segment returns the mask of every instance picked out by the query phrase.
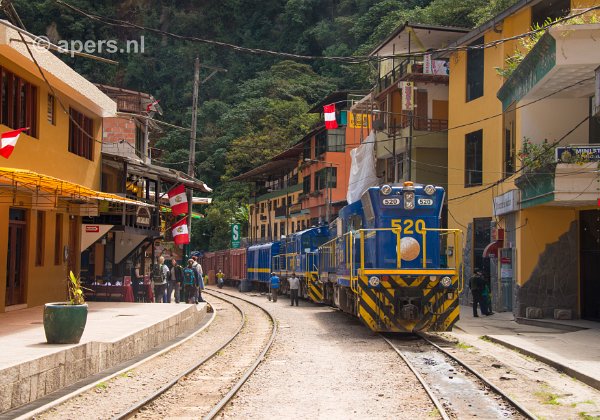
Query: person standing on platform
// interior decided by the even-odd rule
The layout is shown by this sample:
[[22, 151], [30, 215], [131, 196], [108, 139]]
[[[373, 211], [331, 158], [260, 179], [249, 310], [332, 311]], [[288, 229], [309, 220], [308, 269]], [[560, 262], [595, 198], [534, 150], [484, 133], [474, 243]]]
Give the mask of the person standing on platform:
[[272, 274], [271, 272], [270, 283], [270, 291], [273, 302], [277, 302], [278, 292], [278, 291], [280, 287], [280, 280], [278, 276], [273, 272]]
[[218, 288], [222, 288], [224, 284], [224, 274], [220, 268], [218, 272], [216, 275], [217, 280], [217, 284]]
[[183, 271], [184, 282], [185, 290], [185, 296], [186, 302], [190, 304], [197, 303], [196, 297], [196, 293], [197, 275], [193, 267], [194, 260], [190, 259], [189, 258], [187, 266]]
[[288, 279], [290, 291], [290, 296], [291, 306], [293, 306], [295, 301], [296, 306], [298, 306], [299, 298], [300, 281], [298, 277], [296, 276], [295, 272], [293, 272], [291, 277]]
[[145, 286], [143, 282], [143, 276], [141, 273], [141, 266], [140, 262], [136, 262], [134, 271], [133, 275], [132, 286], [134, 297], [137, 301], [138, 297], [142, 294], [140, 292]]
[[172, 258], [171, 262], [172, 264], [169, 281], [167, 285], [167, 299], [170, 303], [173, 290], [175, 293], [175, 302], [180, 304], [180, 296], [181, 288], [183, 281], [183, 270], [182, 266], [178, 264], [176, 259]]
[[201, 292], [204, 288], [205, 284], [204, 281], [203, 270], [201, 264], [197, 262], [197, 256], [192, 256], [193, 264], [193, 268], [196, 273], [197, 278], [196, 299], [196, 303], [200, 302], [204, 302], [204, 299], [202, 297]]
[[473, 299], [473, 316], [478, 318], [477, 305], [479, 305], [482, 315], [487, 314], [486, 306], [483, 297], [483, 292], [485, 284], [485, 280], [482, 274], [481, 269], [475, 267], [474, 274], [470, 279], [469, 284]]
[[168, 267], [164, 263], [164, 257], [160, 256], [157, 263], [153, 269], [152, 280], [154, 288], [155, 303], [164, 302], [165, 298], [164, 299], [165, 292], [168, 276], [169, 271]]

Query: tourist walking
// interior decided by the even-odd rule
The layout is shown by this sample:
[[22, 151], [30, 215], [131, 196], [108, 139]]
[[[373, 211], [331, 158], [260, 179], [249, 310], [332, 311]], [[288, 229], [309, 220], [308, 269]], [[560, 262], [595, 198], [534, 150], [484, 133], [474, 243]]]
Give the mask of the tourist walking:
[[290, 291], [290, 298], [291, 306], [293, 306], [295, 301], [296, 306], [298, 306], [299, 298], [300, 281], [298, 277], [296, 276], [295, 272], [293, 272], [291, 277], [288, 279]]
[[486, 306], [483, 297], [483, 293], [485, 284], [485, 280], [483, 277], [481, 269], [475, 267], [474, 274], [470, 279], [469, 284], [473, 299], [473, 316], [478, 317], [477, 307], [478, 303], [482, 314], [483, 315], [487, 314]]
[[280, 287], [280, 280], [278, 276], [276, 276], [274, 272], [271, 275], [269, 284], [270, 286], [270, 294], [273, 301], [273, 302], [277, 302], [278, 292], [278, 291]]
[[195, 271], [197, 280], [196, 286], [196, 303], [200, 302], [204, 302], [204, 299], [202, 297], [201, 292], [204, 288], [204, 281], [203, 270], [201, 264], [197, 262], [197, 257], [193, 255], [192, 259], [193, 263], [192, 267]]

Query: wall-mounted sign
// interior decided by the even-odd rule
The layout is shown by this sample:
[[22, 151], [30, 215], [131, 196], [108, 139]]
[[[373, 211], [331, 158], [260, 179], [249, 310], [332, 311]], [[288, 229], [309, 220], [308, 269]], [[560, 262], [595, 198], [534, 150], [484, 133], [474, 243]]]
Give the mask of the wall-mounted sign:
[[136, 224], [139, 225], [148, 227], [151, 223], [151, 215], [149, 209], [146, 207], [138, 207], [137, 211], [136, 212]]
[[555, 157], [557, 162], [569, 163], [575, 161], [600, 161], [600, 145], [596, 146], [587, 144], [589, 145], [571, 145], [563, 147], [557, 147], [555, 150]]
[[100, 231], [100, 226], [98, 225], [85, 225], [85, 232], [88, 233], [96, 233]]
[[239, 248], [240, 246], [240, 224], [232, 224], [231, 227], [231, 247], [234, 248]]
[[514, 189], [494, 198], [494, 210], [493, 212], [494, 216], [497, 216], [514, 212], [519, 210], [520, 206], [519, 194], [519, 190]]
[[409, 82], [403, 81], [405, 82], [400, 82], [400, 86], [402, 93], [402, 110], [407, 111], [412, 111], [414, 108], [414, 86], [413, 82]]
[[349, 112], [349, 127], [352, 128], [367, 128], [368, 126], [368, 114], [356, 114], [351, 112], [350, 114]]

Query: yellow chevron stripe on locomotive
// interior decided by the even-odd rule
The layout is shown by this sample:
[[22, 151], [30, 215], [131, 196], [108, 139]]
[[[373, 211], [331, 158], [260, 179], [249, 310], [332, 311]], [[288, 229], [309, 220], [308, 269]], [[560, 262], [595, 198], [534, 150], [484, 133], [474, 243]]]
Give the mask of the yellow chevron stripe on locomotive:
[[312, 272], [307, 274], [307, 285], [308, 295], [311, 301], [318, 303], [323, 303], [324, 298], [324, 294], [323, 285], [318, 279], [318, 272]]
[[[459, 318], [459, 311], [458, 294], [455, 290], [449, 292], [430, 286], [429, 277], [423, 276], [416, 278], [405, 278], [398, 276], [389, 276], [376, 287], [369, 285], [368, 276], [360, 276], [357, 283], [358, 301], [358, 317], [372, 330], [376, 332], [405, 332], [430, 331], [450, 331]], [[458, 276], [452, 279], [454, 286], [458, 286]], [[412, 304], [410, 300], [418, 302], [418, 305]]]

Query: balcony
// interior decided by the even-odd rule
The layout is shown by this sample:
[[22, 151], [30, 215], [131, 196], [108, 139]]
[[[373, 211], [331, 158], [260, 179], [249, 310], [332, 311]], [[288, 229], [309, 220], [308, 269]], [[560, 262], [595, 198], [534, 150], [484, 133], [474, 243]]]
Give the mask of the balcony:
[[560, 163], [551, 164], [531, 172], [526, 172], [515, 179], [515, 184], [521, 191], [521, 208], [523, 209], [540, 205], [577, 207], [582, 206], [597, 206], [598, 194], [596, 185], [598, 162], [590, 162], [582, 164]]
[[447, 62], [444, 61], [434, 60], [435, 64], [426, 69], [422, 58], [412, 58], [395, 64], [391, 71], [384, 76], [379, 78], [376, 85], [375, 94], [378, 94], [400, 81], [406, 81], [410, 80], [434, 83], [442, 83], [447, 84], [449, 80]]

